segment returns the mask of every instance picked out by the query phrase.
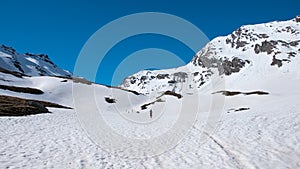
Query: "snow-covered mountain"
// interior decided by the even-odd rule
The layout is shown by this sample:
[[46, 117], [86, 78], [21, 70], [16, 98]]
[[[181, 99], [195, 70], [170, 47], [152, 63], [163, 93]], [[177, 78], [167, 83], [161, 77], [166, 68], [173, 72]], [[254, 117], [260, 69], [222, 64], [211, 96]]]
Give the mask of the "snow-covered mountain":
[[120, 86], [121, 87], [127, 89], [134, 90], [141, 93], [148, 94], [152, 93], [154, 91], [160, 91], [173, 90], [177, 92], [181, 92], [182, 82], [189, 83], [188, 85], [192, 87], [199, 88], [205, 85], [213, 73], [212, 69], [217, 69], [217, 72], [221, 75], [229, 76], [232, 74], [236, 74], [248, 68], [255, 69], [257, 73], [266, 74], [276, 69], [282, 72], [293, 71], [299, 71], [298, 67], [300, 64], [299, 56], [300, 58], [300, 21], [299, 16], [289, 21], [278, 21], [262, 24], [242, 26], [231, 34], [227, 36], [215, 38], [196, 54], [189, 64], [185, 66], [173, 69], [166, 70], [142, 71], [126, 78]]
[[[0, 168], [142, 168], [172, 169], [177, 168], [223, 168], [227, 169], [236, 168], [299, 168], [300, 150], [300, 88], [300, 32], [300, 16], [292, 20], [244, 26], [225, 37], [217, 37], [208, 44], [185, 66], [168, 70], [142, 71], [125, 79], [122, 88], [105, 86], [92, 83], [79, 78], [60, 76], [70, 76], [70, 74], [56, 67], [47, 57], [27, 54], [20, 55], [10, 48], [2, 47], [0, 57]], [[162, 152], [158, 151], [169, 146], [180, 134], [184, 134], [182, 139], [169, 149]], [[220, 77], [220, 81], [224, 80], [225, 85], [213, 85], [215, 76]], [[111, 138], [117, 134], [123, 136], [120, 140]], [[167, 135], [170, 130], [175, 131], [171, 137]], [[129, 139], [136, 139], [132, 144], [127, 144]], [[141, 140], [150, 140], [145, 146]], [[102, 140], [101, 144], [95, 144], [97, 139]], [[91, 130], [97, 131], [96, 135], [91, 134]], [[182, 132], [186, 126], [189, 132]], [[187, 122], [188, 117], [193, 117], [191, 121]], [[156, 138], [159, 142], [150, 142]], [[148, 152], [159, 152], [154, 155]], [[215, 109], [220, 113], [214, 114]]]
[[58, 67], [49, 59], [48, 55], [42, 54], [29, 54], [31, 53], [21, 54], [17, 53], [16, 50], [11, 47], [8, 47], [4, 45], [0, 45], [0, 68], [8, 70], [13, 72], [17, 72], [24, 75], [31, 76], [63, 76], [70, 77], [72, 74], [68, 71], [62, 69]]

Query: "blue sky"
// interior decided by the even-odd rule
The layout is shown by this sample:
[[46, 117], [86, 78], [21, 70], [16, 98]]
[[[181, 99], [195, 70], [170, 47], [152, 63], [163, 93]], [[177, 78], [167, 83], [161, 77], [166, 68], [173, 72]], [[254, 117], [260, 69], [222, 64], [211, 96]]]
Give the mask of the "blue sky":
[[[63, 68], [72, 71], [77, 57], [82, 47], [91, 35], [101, 27], [113, 20], [126, 15], [139, 12], [160, 12], [169, 13], [184, 18], [199, 27], [206, 35], [210, 39], [222, 35], [227, 35], [242, 25], [266, 22], [276, 20], [284, 20], [291, 19], [297, 15], [300, 15], [300, 6], [299, 0], [275, 0], [265, 1], [259, 0], [243, 1], [227, 1], [221, 0], [217, 1], [211, 0], [207, 1], [191, 0], [153, 0], [149, 1], [135, 0], [128, 0], [92, 1], [66, 0], [62, 1], [54, 0], [49, 1], [31, 0], [9, 0], [0, 2], [1, 6], [0, 15], [1, 15], [0, 32], [0, 44], [3, 44], [14, 47], [18, 52], [43, 53], [48, 54], [55, 64]], [[166, 37], [146, 35], [131, 38], [117, 45], [115, 51], [111, 51], [110, 54], [118, 55], [118, 59], [111, 57], [106, 57], [103, 63], [108, 68], [98, 75], [96, 81], [99, 83], [110, 84], [113, 71], [116, 65], [125, 57], [136, 50], [152, 47], [163, 48], [178, 54], [186, 63], [192, 58], [193, 53], [177, 42]], [[140, 44], [141, 40], [147, 40], [147, 43]]]

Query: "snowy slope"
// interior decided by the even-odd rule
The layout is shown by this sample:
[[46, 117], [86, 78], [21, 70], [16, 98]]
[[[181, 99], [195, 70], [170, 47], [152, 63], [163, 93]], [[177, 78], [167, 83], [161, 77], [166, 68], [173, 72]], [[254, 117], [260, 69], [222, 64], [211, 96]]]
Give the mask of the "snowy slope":
[[21, 54], [17, 53], [13, 48], [2, 45], [0, 47], [0, 67], [11, 71], [20, 73], [24, 74], [28, 76], [71, 76], [71, 73], [67, 71], [57, 67], [49, 58], [47, 55], [41, 54], [29, 54], [31, 53]]
[[[200, 99], [208, 101], [202, 104], [195, 123], [186, 137], [174, 148], [161, 155], [139, 159], [130, 159], [103, 150], [90, 140], [86, 133], [81, 127], [74, 110], [51, 109], [52, 114], [45, 114], [23, 117], [0, 117], [1, 135], [0, 144], [0, 164], [1, 168], [110, 168], [215, 168], [298, 168], [299, 164], [300, 150], [299, 128], [300, 118], [299, 114], [300, 108], [297, 101], [300, 97], [300, 92], [299, 88], [300, 82], [299, 74], [290, 73], [275, 73], [263, 78], [258, 78], [246, 74], [239, 79], [239, 83], [232, 82], [231, 90], [241, 90], [246, 91], [261, 90], [270, 92], [270, 95], [262, 96], [253, 95], [249, 96], [240, 95], [226, 98], [222, 117], [217, 131], [208, 134], [209, 138], [204, 143], [201, 138], [204, 122], [207, 117], [207, 112], [210, 108], [210, 94], [202, 95]], [[176, 115], [166, 118], [162, 118], [154, 124], [147, 126], [129, 123], [126, 119], [119, 118], [119, 112], [104, 101], [104, 97], [114, 97], [119, 101], [128, 98], [125, 92], [115, 89], [115, 95], [111, 95], [112, 91], [103, 86], [78, 84], [82, 94], [86, 93], [86, 89], [95, 87], [97, 95], [98, 104], [102, 106], [104, 111], [102, 115], [106, 118], [107, 123], [117, 132], [128, 137], [145, 138], [162, 134], [172, 126], [172, 117], [176, 119]], [[58, 78], [27, 78], [31, 87], [38, 87], [50, 95], [54, 87], [60, 87], [59, 94], [52, 98], [22, 95], [27, 98], [46, 99], [72, 106], [71, 82], [63, 82]], [[132, 97], [138, 97], [134, 103], [133, 109], [148, 99], [143, 96], [128, 94]], [[247, 106], [249, 110], [237, 112], [231, 110]], [[91, 106], [88, 98], [82, 104]], [[2, 94], [15, 95], [11, 92], [1, 91]], [[173, 102], [167, 98], [165, 104]], [[189, 113], [190, 109], [185, 109], [183, 113]], [[251, 84], [246, 80], [253, 78]], [[48, 81], [50, 86], [41, 81]], [[143, 118], [150, 118], [148, 114]]]
[[[45, 92], [41, 95], [25, 94], [0, 89], [0, 94], [49, 101], [69, 106], [75, 110], [51, 109], [52, 114], [44, 114], [21, 117], [0, 117], [0, 168], [156, 168], [168, 169], [187, 168], [241, 168], [299, 168], [300, 148], [300, 106], [298, 102], [300, 98], [300, 72], [297, 68], [300, 63], [299, 47], [300, 31], [299, 23], [292, 20], [281, 22], [246, 26], [226, 37], [218, 37], [211, 42], [186, 66], [175, 69], [155, 71], [144, 71], [134, 75], [126, 80], [123, 87], [136, 90], [148, 95], [139, 95], [119, 89], [95, 84], [80, 83], [75, 80], [48, 76], [40, 77], [19, 77], [0, 72], [0, 84], [36, 88]], [[140, 158], [127, 158], [122, 155], [139, 145], [120, 144], [114, 141], [103, 137], [103, 145], [97, 145], [86, 128], [95, 126], [86, 126], [78, 118], [87, 117], [93, 119], [97, 119], [99, 115], [105, 119], [105, 123], [116, 133], [128, 138], [144, 139], [162, 136], [173, 127], [180, 115], [190, 115], [194, 112], [196, 116], [189, 131], [178, 144], [162, 154]], [[221, 115], [217, 119], [217, 127], [214, 131], [206, 127], [213, 107], [215, 95], [222, 99], [218, 100], [222, 107]], [[225, 97], [221, 93], [211, 94], [220, 90], [242, 92], [262, 91], [269, 94], [263, 95], [254, 94], [250, 95], [239, 94]], [[225, 86], [213, 86], [211, 78], [215, 75], [220, 76], [216, 72], [222, 74], [221, 79], [225, 80]], [[181, 94], [182, 98], [178, 98], [171, 95], [160, 95], [166, 90], [173, 90]], [[102, 148], [104, 144], [113, 145], [120, 145], [111, 151]], [[214, 66], [208, 67], [207, 62], [220, 63], [222, 67]], [[112, 136], [113, 132], [107, 132], [100, 136]], [[143, 123], [133, 123], [126, 118], [133, 119]], [[74, 103], [74, 96], [80, 99], [78, 104]], [[142, 105], [153, 103], [143, 110]], [[181, 107], [182, 100], [189, 101]], [[294, 31], [287, 31], [287, 27], [291, 27]], [[257, 40], [248, 40], [252, 38], [257, 36]], [[246, 45], [238, 48], [237, 44]], [[85, 112], [78, 109], [89, 109]], [[91, 92], [96, 95], [86, 95]], [[153, 116], [149, 117], [152, 109]], [[268, 36], [258, 34], [267, 34]]]

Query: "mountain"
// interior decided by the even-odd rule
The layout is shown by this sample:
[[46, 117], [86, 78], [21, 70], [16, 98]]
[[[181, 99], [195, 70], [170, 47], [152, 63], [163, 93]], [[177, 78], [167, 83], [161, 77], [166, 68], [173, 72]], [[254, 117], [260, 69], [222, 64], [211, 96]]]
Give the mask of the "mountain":
[[120, 87], [136, 91], [145, 94], [150, 94], [154, 91], [161, 91], [172, 90], [180, 93], [182, 89], [182, 82], [189, 83], [188, 85], [193, 86], [199, 89], [203, 86], [205, 86], [213, 73], [212, 69], [216, 69], [220, 76], [221, 75], [229, 76], [233, 74], [236, 74], [247, 69], [253, 69], [258, 73], [265, 74], [276, 69], [282, 72], [291, 71], [298, 71], [297, 68], [300, 63], [298, 58], [300, 57], [300, 31], [299, 27], [300, 23], [298, 16], [292, 20], [286, 21], [278, 21], [262, 24], [242, 26], [231, 34], [227, 36], [215, 38], [200, 51], [196, 55], [186, 66], [167, 70], [143, 71], [137, 73], [124, 79], [124, 80]]
[[[50, 97], [45, 96], [45, 92], [37, 88], [32, 87], [32, 80], [28, 79], [33, 76], [36, 77], [45, 76], [49, 77], [52, 76], [64, 78], [71, 79], [72, 75], [69, 71], [64, 70], [60, 68], [51, 61], [48, 55], [42, 54], [32, 54], [28, 53], [24, 54], [21, 54], [11, 47], [8, 47], [4, 45], [0, 45], [0, 89], [5, 90], [0, 93], [0, 106], [1, 104], [0, 112], [0, 116], [18, 116], [36, 114], [45, 113], [49, 113], [49, 110], [45, 107], [70, 108], [61, 105], [45, 101], [39, 101], [42, 100], [49, 100]], [[35, 95], [40, 95], [37, 100], [31, 100], [25, 98], [30, 98], [30, 95]], [[24, 98], [18, 98], [24, 94], [29, 95]], [[59, 102], [57, 99], [53, 102]]]
[[0, 67], [3, 69], [14, 72], [29, 76], [64, 76], [69, 77], [73, 75], [68, 71], [62, 69], [58, 67], [49, 59], [48, 55], [42, 54], [29, 54], [31, 53], [21, 54], [17, 53], [16, 50], [11, 47], [8, 47], [4, 45], [0, 45]]
[[11, 48], [1, 47], [0, 82], [0, 145], [0, 168], [159, 168], [228, 168], [299, 168], [300, 150], [300, 104], [300, 69], [300, 16], [292, 20], [243, 26], [227, 36], [216, 38], [209, 43], [185, 66], [167, 70], [141, 71], [125, 79], [119, 88], [92, 83], [81, 78], [69, 77], [71, 74], [57, 67], [45, 55], [18, 54]]

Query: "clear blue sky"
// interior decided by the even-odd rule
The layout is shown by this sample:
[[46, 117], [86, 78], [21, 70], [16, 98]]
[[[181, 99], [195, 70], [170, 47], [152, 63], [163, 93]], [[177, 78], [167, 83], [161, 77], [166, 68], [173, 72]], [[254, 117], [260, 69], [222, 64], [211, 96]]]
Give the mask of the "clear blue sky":
[[[18, 52], [43, 53], [48, 54], [55, 64], [63, 68], [72, 71], [77, 57], [83, 45], [92, 34], [104, 25], [117, 18], [130, 14], [140, 12], [161, 12], [173, 14], [183, 18], [198, 26], [210, 39], [222, 35], [227, 35], [242, 25], [266, 22], [276, 20], [284, 20], [291, 19], [297, 15], [300, 15], [300, 4], [299, 0], [259, 0], [243, 1], [209, 0], [205, 1], [195, 0], [120, 0], [99, 1], [93, 0], [88, 1], [70, 0], [51, 0], [47, 1], [35, 0], [0, 0], [0, 11], [1, 18], [0, 27], [0, 44], [3, 44], [14, 47]], [[110, 65], [117, 65], [120, 60], [131, 52], [149, 47], [160, 47], [177, 51], [179, 43], [166, 38], [145, 35], [138, 37], [134, 37], [125, 42], [122, 51], [122, 44], [119, 45], [119, 60], [109, 60], [105, 61]], [[111, 79], [111, 74], [114, 68], [108, 66], [107, 74], [103, 74], [97, 78], [97, 82], [102, 83], [109, 84]], [[192, 58], [193, 54], [184, 49], [181, 52], [182, 57], [186, 63]], [[148, 43], [143, 46], [138, 42], [143, 39], [148, 39]], [[132, 46], [129, 53], [128, 45]], [[166, 42], [170, 45], [163, 46]]]

